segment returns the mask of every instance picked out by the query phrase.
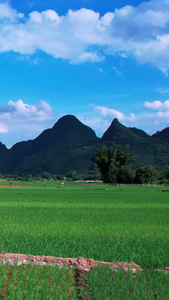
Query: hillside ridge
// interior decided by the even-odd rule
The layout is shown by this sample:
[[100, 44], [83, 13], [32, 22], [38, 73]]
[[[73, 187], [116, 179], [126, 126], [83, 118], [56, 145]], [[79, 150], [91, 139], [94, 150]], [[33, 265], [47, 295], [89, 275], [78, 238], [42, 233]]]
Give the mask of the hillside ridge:
[[72, 115], [65, 115], [56, 122], [53, 127], [45, 130], [34, 139], [26, 141], [22, 141], [15, 144], [8, 150], [4, 144], [0, 143], [0, 169], [2, 174], [16, 174], [23, 175], [28, 174], [37, 175], [43, 172], [48, 172], [54, 174], [66, 174], [70, 172], [74, 172], [86, 174], [94, 168], [93, 162], [90, 160], [101, 145], [111, 146], [114, 144], [125, 145], [129, 145], [129, 151], [134, 155], [135, 161], [133, 164], [133, 170], [141, 166], [151, 164], [158, 170], [163, 170], [169, 162], [169, 128], [166, 128], [161, 131], [156, 133], [151, 136], [140, 129], [127, 127], [119, 122], [117, 118], [112, 121], [108, 129], [106, 130], [101, 138], [97, 137], [93, 129], [85, 125], [74, 116]]

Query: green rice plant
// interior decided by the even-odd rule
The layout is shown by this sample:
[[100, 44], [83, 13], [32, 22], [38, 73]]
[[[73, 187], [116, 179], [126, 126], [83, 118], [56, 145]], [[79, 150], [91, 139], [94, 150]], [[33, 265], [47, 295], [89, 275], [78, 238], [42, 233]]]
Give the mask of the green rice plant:
[[39, 289], [40, 275], [39, 277], [40, 269], [41, 269], [40, 266], [36, 266], [36, 268], [30, 264], [28, 269], [27, 269], [25, 273], [26, 277], [26, 282], [24, 286], [23, 292], [26, 299], [30, 300], [33, 299], [38, 300], [39, 298], [38, 291], [39, 293]]
[[110, 267], [105, 267], [101, 266], [91, 270], [88, 276], [88, 285], [86, 291], [86, 295], [88, 295], [88, 299], [95, 300], [95, 299], [102, 300], [108, 300], [112, 299], [121, 300], [129, 299], [136, 300], [146, 300], [159, 299], [157, 300], [165, 299], [169, 299], [169, 276], [164, 274], [162, 271], [156, 272], [150, 270], [143, 273], [139, 270], [134, 276], [130, 270], [125, 275], [121, 268], [117, 272], [113, 272]]
[[15, 292], [15, 299], [23, 299], [23, 294], [24, 296], [23, 290], [24, 292], [25, 276], [25, 266], [23, 263], [18, 269], [17, 284], [17, 286]]
[[67, 270], [64, 266], [61, 270], [56, 266], [52, 266], [48, 265], [43, 267], [39, 265], [37, 266], [29, 265], [30, 266], [24, 265], [17, 267], [17, 261], [13, 267], [12, 267], [7, 264], [1, 268], [1, 271], [4, 279], [4, 284], [0, 292], [0, 298], [4, 299], [19, 300], [23, 299], [34, 300], [51, 300], [55, 299], [64, 300], [77, 300], [76, 289], [74, 285], [74, 269]]
[[8, 274], [9, 278], [9, 282], [7, 286], [7, 291], [8, 297], [12, 300], [16, 299], [14, 297], [14, 296], [17, 284], [17, 261], [15, 261], [14, 264], [15, 265], [11, 268], [10, 266], [11, 276], [9, 275]]
[[21, 265], [19, 268], [16, 261], [13, 267], [12, 267], [7, 263], [0, 268], [1, 278], [3, 277], [3, 284], [1, 280], [0, 298], [3, 299], [19, 300], [23, 299], [34, 300], [51, 300], [55, 299], [64, 300], [76, 300], [80, 299], [89, 300], [108, 300], [112, 299], [119, 300], [123, 300], [127, 299], [136, 300], [169, 299], [169, 275], [161, 271], [148, 270], [144, 272], [138, 270], [136, 274], [133, 274], [129, 269], [127, 273], [124, 273], [121, 267], [116, 273], [111, 266], [101, 266], [91, 269], [89, 273], [83, 273], [72, 268], [68, 270], [64, 267], [60, 269], [60, 267], [48, 265], [44, 266], [38, 265]]
[[9, 264], [7, 263], [6, 262], [5, 266], [1, 264], [0, 265], [0, 293], [1, 293], [5, 285], [7, 276], [9, 269]]
[[130, 186], [90, 185], [71, 184], [65, 183], [64, 188], [59, 188], [53, 182], [45, 189], [41, 183], [35, 183], [35, 186], [26, 186], [23, 188], [5, 188], [1, 189], [0, 209], [0, 224], [1, 246], [2, 251], [6, 252], [21, 253], [37, 255], [48, 255], [60, 257], [76, 257], [81, 256], [101, 261], [133, 261], [145, 268], [149, 268], [164, 267], [168, 265], [169, 241], [169, 208], [168, 193], [164, 193], [160, 192], [164, 187], [148, 186], [144, 186], [134, 187]]

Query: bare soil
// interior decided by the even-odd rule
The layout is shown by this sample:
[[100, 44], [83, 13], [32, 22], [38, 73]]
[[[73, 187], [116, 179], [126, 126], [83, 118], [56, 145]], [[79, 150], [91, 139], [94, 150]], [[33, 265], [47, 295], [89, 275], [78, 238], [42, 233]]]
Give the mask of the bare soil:
[[78, 270], [83, 271], [89, 272], [91, 268], [97, 267], [100, 265], [107, 265], [111, 266], [114, 271], [116, 271], [120, 268], [122, 267], [124, 272], [128, 272], [128, 269], [132, 270], [133, 273], [136, 273], [138, 269], [142, 271], [141, 267], [133, 262], [127, 263], [129, 262], [114, 262], [94, 261], [96, 260], [81, 257], [75, 258], [64, 258], [49, 256], [38, 256], [22, 254], [7, 253], [1, 252], [0, 255], [0, 261], [3, 262], [9, 260], [14, 261], [16, 260], [20, 262], [25, 261], [29, 261], [33, 263], [41, 262], [45, 262], [50, 264], [54, 264], [65, 265], [68, 269], [73, 266]]

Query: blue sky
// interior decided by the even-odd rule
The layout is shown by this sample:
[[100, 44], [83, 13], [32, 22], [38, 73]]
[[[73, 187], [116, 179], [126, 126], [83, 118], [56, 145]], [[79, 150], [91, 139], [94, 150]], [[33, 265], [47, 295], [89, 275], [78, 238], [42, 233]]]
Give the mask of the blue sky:
[[118, 118], [121, 123], [129, 127], [136, 127], [142, 129], [151, 135], [157, 131], [169, 126], [169, 79], [168, 75], [169, 63], [169, 0], [154, 0], [150, 1], [128, 0], [72, 0], [68, 1], [58, 0], [35, 0], [29, 1], [18, 0], [0, 1], [0, 141], [9, 148], [17, 142], [34, 138], [47, 128], [51, 128], [60, 117], [67, 114], [73, 114], [81, 121], [92, 128], [100, 138], [114, 118]]

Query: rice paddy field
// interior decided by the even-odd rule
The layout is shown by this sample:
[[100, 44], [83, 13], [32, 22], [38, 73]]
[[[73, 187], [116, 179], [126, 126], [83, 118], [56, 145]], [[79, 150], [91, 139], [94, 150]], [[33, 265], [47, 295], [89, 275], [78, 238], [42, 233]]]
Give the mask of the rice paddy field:
[[[29, 280], [24, 277], [27, 273], [28, 279], [33, 266], [27, 267], [23, 266], [18, 272], [17, 267], [10, 270], [10, 266], [1, 266], [0, 299], [132, 299], [169, 299], [169, 277], [161, 272], [152, 275], [152, 270], [169, 266], [169, 188], [160, 186], [117, 186], [98, 184], [70, 183], [66, 182], [63, 188], [60, 182], [47, 182], [45, 187], [40, 183], [31, 183], [13, 183], [10, 188], [8, 183], [0, 183], [0, 252], [18, 253], [73, 258], [81, 256], [101, 261], [114, 262], [134, 262], [139, 265], [145, 270], [147, 275], [139, 275], [134, 279], [130, 272], [125, 277], [120, 271], [115, 275], [106, 268], [93, 269], [82, 282], [80, 290], [76, 288], [75, 276], [68, 272], [58, 276], [64, 271], [58, 271], [56, 267], [52, 269], [48, 267], [45, 274], [39, 266], [34, 273], [38, 283], [34, 285], [40, 296], [32, 292], [32, 298], [24, 295], [21, 287], [25, 281], [25, 289], [30, 289]], [[59, 284], [51, 285], [55, 280], [44, 280], [44, 276], [60, 278], [59, 283], [62, 287], [66, 275], [67, 281], [66, 293], [59, 296], [53, 296], [60, 288]], [[10, 291], [19, 289], [18, 296], [10, 298]], [[49, 292], [43, 298], [42, 291], [47, 291], [50, 287], [51, 297]], [[22, 279], [18, 279], [19, 287], [15, 282], [21, 275]], [[44, 275], [48, 272], [53, 274]], [[10, 284], [13, 284], [11, 289]]]

